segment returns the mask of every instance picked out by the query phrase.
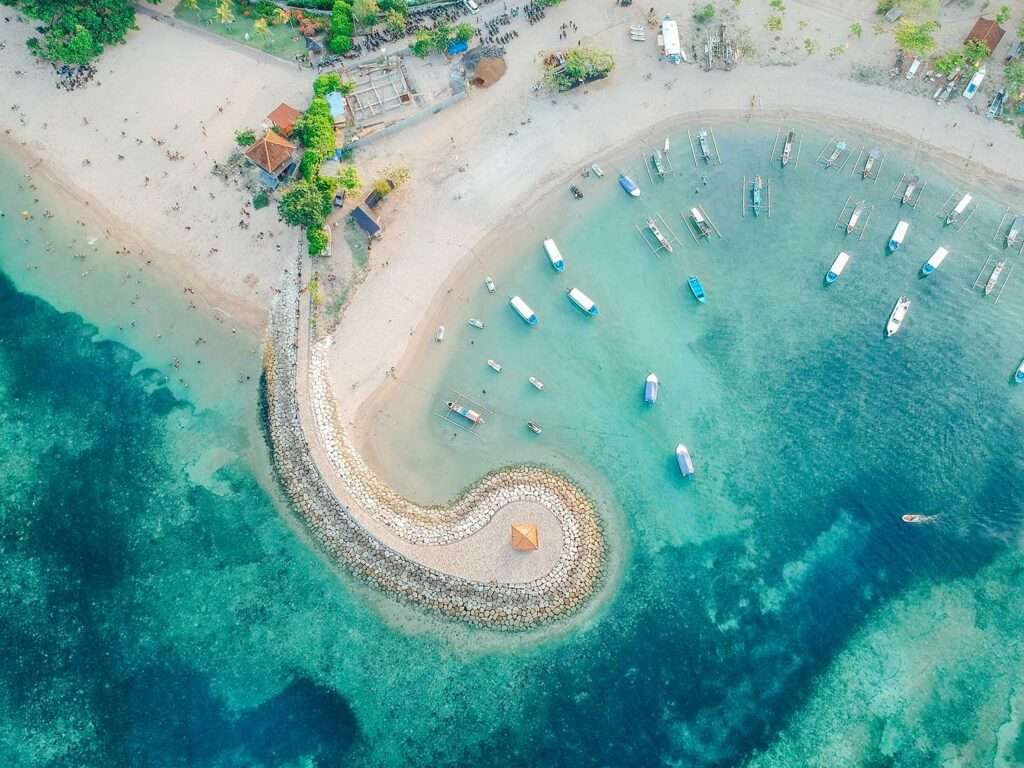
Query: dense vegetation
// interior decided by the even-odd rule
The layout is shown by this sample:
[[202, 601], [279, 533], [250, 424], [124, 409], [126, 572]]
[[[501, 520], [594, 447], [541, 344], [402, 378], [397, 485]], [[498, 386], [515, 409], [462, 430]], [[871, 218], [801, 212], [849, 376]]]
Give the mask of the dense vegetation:
[[14, 0], [13, 5], [26, 15], [42, 23], [42, 38], [29, 38], [28, 45], [35, 55], [49, 60], [76, 65], [87, 64], [102, 53], [104, 46], [123, 42], [128, 31], [135, 28], [135, 4], [129, 0]]
[[561, 90], [568, 90], [584, 83], [605, 77], [614, 69], [614, 59], [611, 54], [594, 48], [576, 47], [565, 53], [563, 67], [550, 69], [544, 78], [548, 86]]
[[468, 42], [475, 33], [474, 27], [468, 23], [462, 23], [454, 27], [440, 21], [431, 31], [422, 30], [416, 33], [416, 38], [411, 48], [414, 54], [421, 57], [427, 56], [432, 52], [445, 53], [451, 44], [455, 41]]

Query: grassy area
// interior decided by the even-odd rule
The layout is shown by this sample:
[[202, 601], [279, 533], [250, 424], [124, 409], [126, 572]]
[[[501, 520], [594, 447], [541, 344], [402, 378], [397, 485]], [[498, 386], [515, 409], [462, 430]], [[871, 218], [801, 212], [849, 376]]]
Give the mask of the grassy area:
[[234, 21], [224, 24], [217, 17], [216, 8], [220, 4], [219, 0], [198, 0], [195, 9], [188, 8], [185, 3], [179, 2], [174, 11], [176, 17], [228, 38], [287, 60], [293, 60], [296, 55], [305, 53], [305, 44], [296, 27], [290, 24], [278, 25], [271, 25], [266, 33], [257, 32], [254, 28], [255, 16], [247, 17], [242, 15], [245, 3], [234, 2]]

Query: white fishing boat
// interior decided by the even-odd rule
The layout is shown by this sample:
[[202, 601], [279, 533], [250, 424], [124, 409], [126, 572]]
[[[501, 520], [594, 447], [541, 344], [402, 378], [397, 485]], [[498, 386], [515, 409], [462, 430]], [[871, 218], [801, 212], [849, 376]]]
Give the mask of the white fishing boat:
[[850, 258], [849, 254], [845, 252], [840, 252], [829, 269], [825, 277], [825, 282], [828, 284], [834, 283], [840, 276], [844, 270]]
[[490, 294], [494, 294], [496, 292], [496, 288], [495, 284], [493, 280], [489, 275], [485, 279], [485, 285], [487, 290]]
[[604, 173], [598, 164], [594, 163], [591, 167], [592, 172], [598, 177], [603, 177]]
[[973, 99], [986, 75], [986, 67], [982, 66], [976, 72], [969, 82], [963, 94], [964, 98], [969, 100]]
[[468, 325], [475, 328], [482, 329], [484, 328], [484, 322], [476, 318], [470, 318], [468, 321]]
[[467, 420], [474, 424], [484, 424], [484, 417], [476, 411], [466, 406], [464, 406], [454, 401], [448, 401], [446, 405], [449, 411], [463, 417]]
[[690, 217], [693, 225], [698, 235], [703, 238], [709, 237], [711, 233], [710, 225], [703, 213], [699, 207], [695, 207], [690, 209]]
[[972, 196], [970, 193], [966, 193], [960, 200], [954, 208], [947, 216], [945, 221], [946, 225], [954, 224], [968, 207], [972, 200]]
[[487, 364], [491, 369], [498, 373], [501, 373], [503, 369], [502, 365], [493, 359], [488, 359]]
[[922, 267], [922, 274], [925, 276], [932, 274], [942, 263], [948, 255], [949, 253], [947, 249], [943, 247], [939, 247], [925, 263]]
[[900, 220], [896, 226], [890, 239], [888, 247], [891, 253], [897, 250], [903, 243], [909, 229], [909, 222], [905, 220]]
[[847, 147], [847, 143], [844, 141], [837, 141], [834, 146], [831, 153], [825, 162], [825, 167], [828, 168], [832, 167], [839, 159], [842, 153]]
[[660, 150], [655, 150], [651, 157], [651, 160], [655, 171], [659, 177], [665, 177], [665, 165], [663, 156]]
[[906, 205], [911, 203], [913, 196], [919, 182], [919, 176], [914, 176], [908, 181], [901, 200], [901, 205]]
[[701, 129], [698, 133], [698, 142], [702, 158], [706, 163], [710, 163], [711, 157], [711, 152], [708, 140], [708, 130]]
[[783, 148], [781, 159], [781, 166], [785, 167], [788, 163], [791, 157], [793, 146], [795, 139], [795, 131], [790, 130], [787, 135]]
[[569, 300], [582, 311], [589, 316], [597, 316], [599, 313], [597, 306], [585, 293], [574, 287], [567, 291], [567, 295]]
[[670, 150], [670, 138], [666, 137], [664, 142], [663, 151], [667, 154]]
[[538, 318], [531, 308], [525, 302], [520, 296], [512, 296], [509, 301], [510, 305], [513, 309], [521, 318], [525, 322], [532, 327], [538, 325]]
[[886, 336], [891, 337], [899, 331], [909, 311], [911, 304], [911, 300], [905, 296], [900, 296], [890, 314], [886, 327]]
[[557, 245], [553, 239], [546, 239], [542, 244], [552, 266], [556, 271], [560, 272], [564, 271], [565, 265], [564, 260]]
[[1006, 241], [1006, 248], [1014, 248], [1018, 242], [1024, 239], [1024, 213], [1015, 217], [1007, 234]]
[[437, 330], [435, 334], [435, 342], [443, 342], [445, 335], [445, 325], [440, 325]]
[[657, 401], [659, 393], [659, 382], [657, 376], [652, 372], [646, 377], [644, 391], [644, 402], [652, 406]]
[[687, 447], [681, 443], [677, 445], [675, 453], [676, 453], [677, 464], [681, 474], [686, 478], [694, 474], [694, 466]]
[[995, 289], [999, 279], [1006, 265], [1006, 261], [998, 261], [993, 269], [985, 286], [984, 295], [989, 296]]
[[544, 388], [544, 383], [538, 378], [534, 376], [529, 376], [529, 383], [539, 391], [542, 391]]
[[870, 177], [875, 166], [881, 156], [881, 150], [878, 148], [873, 148], [869, 153], [862, 171], [862, 178], [868, 178]]
[[663, 248], [670, 253], [672, 253], [673, 249], [671, 242], [664, 236], [653, 217], [649, 217], [646, 221], [646, 225], [648, 229], [652, 234], [660, 245]]
[[846, 228], [846, 233], [851, 234], [855, 229], [866, 208], [866, 201], [859, 201], [852, 212]]

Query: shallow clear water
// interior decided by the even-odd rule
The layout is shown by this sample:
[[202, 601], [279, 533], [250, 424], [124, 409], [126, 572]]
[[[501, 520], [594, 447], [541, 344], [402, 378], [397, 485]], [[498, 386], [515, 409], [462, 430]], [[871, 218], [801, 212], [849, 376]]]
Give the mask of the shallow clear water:
[[[773, 127], [717, 129], [726, 162], [697, 196], [684, 140], [674, 136], [673, 160], [685, 175], [655, 191], [635, 159], [624, 164], [645, 190], [637, 204], [625, 199], [613, 176], [583, 182], [586, 200], [531, 214], [509, 247], [521, 256], [499, 271], [500, 252], [481, 254], [480, 271], [452, 293], [447, 342], [432, 347], [403, 382], [372, 439], [386, 470], [407, 492], [442, 498], [496, 463], [536, 458], [603, 482], [598, 487], [625, 559], [618, 590], [596, 616], [568, 635], [511, 641], [457, 628], [369, 593], [323, 562], [266, 492], [267, 465], [253, 405], [258, 354], [218, 323], [207, 328], [183, 298], [151, 284], [115, 289], [130, 268], [112, 257], [93, 273], [118, 301], [96, 301], [97, 289], [72, 279], [72, 221], [18, 218], [33, 196], [5, 165], [0, 224], [0, 343], [0, 548], [0, 760], [17, 766], [228, 765], [866, 765], [1016, 765], [1024, 762], [1021, 630], [1024, 571], [1021, 549], [1023, 398], [1008, 380], [1021, 355], [1024, 289], [1013, 281], [997, 307], [968, 291], [1002, 208], [986, 200], [963, 233], [943, 232], [933, 214], [953, 185], [928, 168], [929, 193], [914, 218], [905, 252], [887, 257], [883, 247], [898, 214], [887, 198], [909, 158], [889, 157], [881, 181], [870, 187], [811, 168], [823, 138], [806, 136], [800, 166], [781, 176], [766, 165]], [[452, 435], [433, 409], [450, 389], [473, 395], [494, 412], [479, 439]], [[877, 205], [867, 237], [851, 247], [829, 229], [846, 197], [861, 188]], [[659, 210], [684, 240], [672, 257], [646, 254], [631, 223]], [[775, 185], [771, 220], [739, 217], [742, 174], [765, 173]], [[726, 238], [697, 248], [685, 233], [678, 212], [697, 201], [707, 206]], [[881, 339], [887, 312], [901, 291], [915, 299], [906, 328], [892, 340]], [[699, 474], [691, 484], [678, 480], [670, 451], [680, 439], [691, 446]], [[576, 284], [599, 302], [602, 317], [588, 322], [562, 295]], [[504, 304], [511, 291], [523, 294], [542, 319], [528, 330]], [[827, 291], [820, 280], [840, 247], [854, 254], [844, 278]], [[938, 274], [921, 282], [915, 274], [938, 243], [953, 252]], [[539, 241], [555, 236], [569, 264], [563, 276], [548, 268]], [[639, 393], [648, 369], [663, 380], [660, 403], [645, 409]], [[697, 308], [684, 286], [691, 271], [704, 280], [710, 303]], [[907, 527], [897, 519], [905, 510], [940, 514], [933, 525]], [[159, 306], [158, 318], [181, 329], [158, 340], [147, 308]], [[546, 427], [539, 439], [522, 428], [527, 417]], [[494, 298], [481, 285], [489, 271], [499, 284]], [[471, 315], [487, 321], [482, 333], [463, 325]], [[490, 356], [506, 365], [499, 377], [484, 366]], [[533, 373], [548, 385], [540, 394], [525, 381]]]

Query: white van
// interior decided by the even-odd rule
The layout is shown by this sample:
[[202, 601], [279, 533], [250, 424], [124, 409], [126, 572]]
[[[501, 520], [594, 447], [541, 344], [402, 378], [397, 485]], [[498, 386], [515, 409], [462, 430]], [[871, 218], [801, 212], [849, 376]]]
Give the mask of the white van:
[[479, 11], [479, 5], [473, 0], [465, 0], [465, 5], [471, 14], [477, 14]]

